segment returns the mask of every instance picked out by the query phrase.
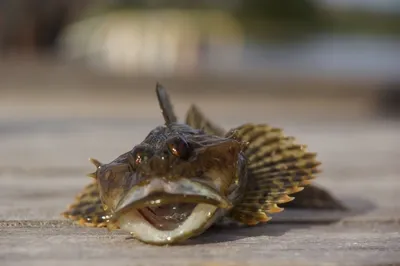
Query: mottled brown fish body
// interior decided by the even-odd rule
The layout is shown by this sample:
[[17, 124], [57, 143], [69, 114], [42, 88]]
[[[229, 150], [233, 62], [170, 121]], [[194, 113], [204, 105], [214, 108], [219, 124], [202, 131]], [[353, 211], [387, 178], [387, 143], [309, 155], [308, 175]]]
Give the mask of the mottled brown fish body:
[[92, 159], [97, 171], [89, 175], [94, 178], [95, 185], [89, 185], [78, 197], [76, 202], [64, 213], [66, 217], [113, 229], [120, 228], [130, 233], [140, 241], [151, 244], [161, 245], [178, 243], [202, 233], [223, 218], [247, 225], [253, 225], [270, 220], [269, 214], [283, 211], [278, 205], [294, 200], [288, 195], [301, 191], [315, 176], [319, 171], [315, 153], [307, 152], [305, 146], [296, 143], [294, 138], [285, 136], [281, 130], [265, 124], [244, 124], [227, 132], [211, 123], [194, 105], [190, 108], [184, 124], [178, 123], [167, 93], [161, 85], [157, 84], [157, 95], [164, 118], [165, 124], [152, 130], [142, 142], [110, 163], [104, 164]]

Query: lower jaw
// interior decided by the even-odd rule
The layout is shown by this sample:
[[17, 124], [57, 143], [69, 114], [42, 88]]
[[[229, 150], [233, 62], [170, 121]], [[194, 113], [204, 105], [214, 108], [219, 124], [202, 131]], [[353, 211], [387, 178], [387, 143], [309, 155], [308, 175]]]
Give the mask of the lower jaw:
[[179, 203], [175, 204], [167, 204], [156, 207], [145, 207], [137, 210], [142, 217], [150, 224], [154, 227], [159, 230], [166, 231], [170, 231], [175, 229], [179, 227], [191, 214], [197, 205], [193, 203]]
[[216, 214], [218, 207], [211, 205], [202, 203], [196, 205], [190, 215], [176, 227], [170, 230], [161, 230], [153, 225], [153, 224], [144, 218], [138, 210], [132, 210], [121, 215], [118, 220], [121, 229], [130, 232], [134, 237], [143, 242], [156, 245], [166, 245], [181, 242], [189, 238], [200, 234], [210, 227], [216, 218]]

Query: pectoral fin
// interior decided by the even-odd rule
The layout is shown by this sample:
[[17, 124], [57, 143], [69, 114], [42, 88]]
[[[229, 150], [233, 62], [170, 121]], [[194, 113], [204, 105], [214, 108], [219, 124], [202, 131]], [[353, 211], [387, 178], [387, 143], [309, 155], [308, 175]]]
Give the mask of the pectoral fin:
[[72, 220], [83, 226], [96, 227], [109, 227], [109, 222], [112, 215], [104, 209], [100, 197], [96, 182], [92, 182], [83, 189], [76, 197], [74, 202], [69, 206], [67, 210], [62, 213], [64, 217]]
[[333, 210], [345, 210], [347, 209], [341, 202], [336, 199], [326, 190], [315, 185], [310, 185], [306, 187], [302, 191], [295, 194], [295, 199], [282, 205], [286, 208], [299, 209], [310, 209]]
[[[308, 152], [305, 145], [297, 144], [293, 137], [289, 137], [284, 135], [281, 129], [275, 128], [265, 125], [246, 124], [228, 132], [226, 136], [243, 142], [247, 142], [247, 147], [244, 152], [248, 160], [248, 183], [244, 197], [240, 203], [234, 207], [231, 213], [233, 219], [246, 224], [251, 225], [270, 220], [269, 214], [276, 213], [284, 210], [277, 205], [291, 202], [294, 198], [289, 195], [299, 192], [313, 180], [320, 171], [317, 167], [321, 164], [316, 158], [316, 154]], [[318, 198], [323, 194], [317, 193], [310, 196], [309, 200], [303, 200], [302, 207], [314, 207], [312, 203], [322, 199]], [[334, 205], [332, 202], [333, 198], [325, 197], [324, 205]]]

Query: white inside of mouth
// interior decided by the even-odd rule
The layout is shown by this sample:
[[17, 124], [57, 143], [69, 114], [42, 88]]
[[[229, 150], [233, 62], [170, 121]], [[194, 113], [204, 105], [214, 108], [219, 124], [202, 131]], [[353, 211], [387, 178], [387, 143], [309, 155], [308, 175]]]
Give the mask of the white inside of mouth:
[[166, 244], [174, 242], [176, 240], [185, 240], [191, 236], [201, 228], [204, 228], [216, 211], [217, 207], [209, 204], [199, 203], [193, 210], [190, 216], [178, 227], [172, 230], [166, 231], [160, 230], [156, 228], [142, 217], [136, 209], [125, 213], [119, 218], [119, 222], [121, 229], [128, 231], [136, 237], [144, 242], [160, 244]]

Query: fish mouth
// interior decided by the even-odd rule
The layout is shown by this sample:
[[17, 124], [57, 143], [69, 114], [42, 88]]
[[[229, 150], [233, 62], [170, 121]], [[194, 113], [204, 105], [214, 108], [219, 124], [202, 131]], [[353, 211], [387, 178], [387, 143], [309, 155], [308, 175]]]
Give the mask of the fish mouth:
[[155, 244], [166, 244], [186, 239], [205, 230], [212, 224], [212, 220], [218, 209], [229, 209], [233, 206], [228, 199], [220, 194], [217, 190], [202, 182], [198, 182], [183, 178], [171, 181], [163, 178], [154, 178], [146, 184], [135, 186], [127, 192], [117, 205], [115, 209], [115, 217], [118, 221], [121, 228], [129, 231], [139, 239], [145, 242]]

